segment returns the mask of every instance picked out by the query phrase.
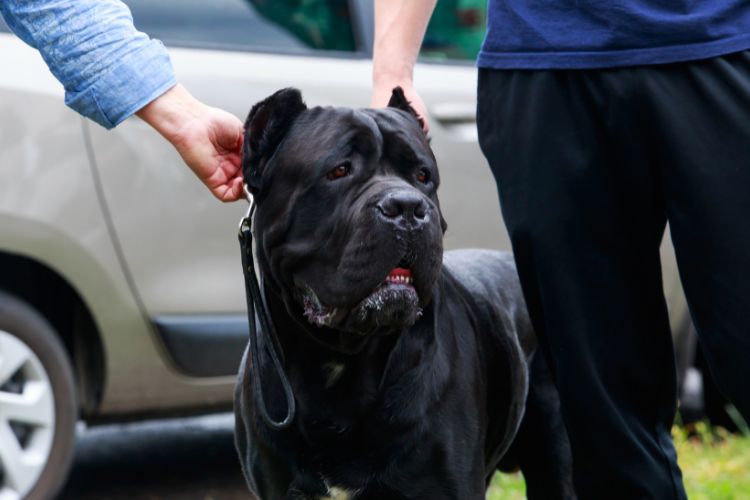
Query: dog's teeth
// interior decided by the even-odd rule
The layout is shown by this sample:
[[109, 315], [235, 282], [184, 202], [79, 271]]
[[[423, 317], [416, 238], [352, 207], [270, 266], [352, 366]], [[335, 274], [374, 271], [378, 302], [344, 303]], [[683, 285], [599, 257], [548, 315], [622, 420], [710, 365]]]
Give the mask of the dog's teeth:
[[400, 275], [395, 275], [397, 276], [388, 276], [386, 280], [386, 282], [394, 284], [412, 284], [413, 282], [413, 277]]

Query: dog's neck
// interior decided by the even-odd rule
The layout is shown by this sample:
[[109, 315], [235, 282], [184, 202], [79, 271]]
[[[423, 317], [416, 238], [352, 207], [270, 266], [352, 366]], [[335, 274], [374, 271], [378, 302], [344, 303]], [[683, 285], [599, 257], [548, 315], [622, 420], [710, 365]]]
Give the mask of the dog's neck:
[[[328, 342], [320, 342], [321, 335], [342, 336], [356, 334], [324, 330], [308, 324], [302, 316], [292, 317], [280, 296], [266, 290], [265, 296], [284, 359], [284, 364], [298, 404], [298, 417], [307, 428], [306, 434], [318, 434], [325, 439], [348, 432], [357, 423], [363, 422], [363, 415], [372, 415], [389, 404], [389, 399], [398, 399], [405, 395], [392, 393], [389, 388], [403, 383], [403, 378], [408, 377], [416, 384], [433, 388], [431, 397], [439, 397], [443, 380], [449, 374], [440, 372], [440, 380], [436, 380], [432, 368], [432, 362], [441, 356], [440, 341], [436, 338], [434, 325], [439, 309], [439, 292], [436, 285], [435, 295], [424, 311], [424, 315], [415, 325], [400, 332], [384, 332], [372, 335], [362, 341], [362, 347], [352, 354], [328, 346]], [[399, 403], [392, 406], [402, 409], [401, 417], [409, 419], [419, 418], [419, 414], [427, 409]], [[277, 380], [264, 380], [266, 394], [279, 394], [280, 387]], [[280, 407], [274, 414], [283, 412]], [[318, 333], [314, 338], [310, 332]]]
[[299, 306], [286, 304], [279, 294], [264, 286], [264, 295], [279, 341], [287, 365], [294, 365], [298, 356], [306, 360], [315, 360], [324, 364], [350, 364], [377, 359], [382, 356], [387, 357], [396, 345], [402, 333], [410, 329], [384, 329], [365, 335], [312, 325], [304, 316]]

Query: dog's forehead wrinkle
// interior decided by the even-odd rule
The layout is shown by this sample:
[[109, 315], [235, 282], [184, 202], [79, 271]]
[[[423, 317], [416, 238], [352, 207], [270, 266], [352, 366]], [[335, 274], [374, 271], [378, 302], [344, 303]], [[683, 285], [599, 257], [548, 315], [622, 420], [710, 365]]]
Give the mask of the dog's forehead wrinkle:
[[[363, 154], [367, 164], [372, 157], [379, 169], [386, 164], [394, 172], [404, 174], [419, 165], [434, 166], [434, 158], [428, 146], [419, 135], [421, 131], [411, 126], [408, 117], [401, 116], [397, 110], [379, 110], [368, 109], [356, 110], [329, 107], [309, 109], [294, 125], [301, 133], [295, 133], [284, 149], [284, 163], [288, 165], [288, 173], [294, 170], [297, 175], [309, 176], [312, 171], [320, 172], [335, 167], [338, 162], [351, 158], [354, 153]], [[436, 181], [438, 172], [434, 172]]]
[[396, 138], [417, 144], [420, 148], [429, 149], [429, 141], [421, 127], [415, 118], [406, 112], [397, 109], [387, 108], [385, 118], [379, 121], [379, 127], [386, 140]]
[[420, 167], [430, 167], [436, 181], [438, 177], [437, 166], [432, 152], [429, 147], [415, 140], [403, 130], [399, 130], [384, 134], [384, 145], [379, 157], [379, 163], [397, 173], [402, 174], [414, 171]]
[[379, 150], [382, 151], [383, 145], [383, 136], [379, 126], [374, 118], [370, 114], [365, 112], [364, 110], [360, 110], [358, 115], [362, 121], [368, 128], [371, 132], [373, 137], [376, 141]]
[[382, 135], [374, 120], [361, 110], [344, 108], [327, 107], [323, 108], [319, 107], [308, 111], [308, 115], [305, 120], [298, 121], [295, 125], [305, 132], [296, 135], [295, 149], [309, 150], [312, 154], [323, 151], [329, 152], [344, 148], [350, 143], [354, 143], [357, 139], [372, 138], [377, 149], [382, 148]]
[[378, 108], [361, 110], [365, 113], [373, 120], [384, 142], [394, 138], [405, 140], [419, 144], [420, 148], [429, 149], [429, 143], [420, 126], [416, 119], [406, 112], [395, 108]]

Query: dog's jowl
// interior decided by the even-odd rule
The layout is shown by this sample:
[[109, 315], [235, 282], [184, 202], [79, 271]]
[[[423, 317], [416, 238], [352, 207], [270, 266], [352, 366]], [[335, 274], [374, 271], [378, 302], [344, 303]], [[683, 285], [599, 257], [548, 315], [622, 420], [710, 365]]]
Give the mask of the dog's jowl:
[[[443, 252], [442, 239], [446, 226], [438, 201], [439, 172], [426, 135], [400, 89], [395, 89], [388, 109], [307, 108], [297, 90], [285, 88], [254, 106], [246, 121], [244, 176], [257, 204], [254, 223], [257, 257], [264, 293], [298, 411], [290, 427], [275, 430], [259, 415], [250, 374], [252, 357], [245, 353], [235, 393], [236, 442], [248, 486], [259, 499], [481, 499], [496, 469], [522, 468], [530, 499], [572, 498], [571, 461], [567, 439], [559, 415], [557, 394], [541, 354], [535, 354], [536, 342], [525, 308], [511, 255], [490, 251]], [[256, 368], [263, 377], [262, 393], [272, 417], [284, 416], [286, 404], [280, 381], [262, 356]]]

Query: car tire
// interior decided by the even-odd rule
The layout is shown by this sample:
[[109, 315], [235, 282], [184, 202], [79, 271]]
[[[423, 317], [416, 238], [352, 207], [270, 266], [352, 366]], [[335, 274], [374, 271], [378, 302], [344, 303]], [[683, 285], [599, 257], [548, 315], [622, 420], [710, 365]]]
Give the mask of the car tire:
[[75, 441], [75, 428], [77, 420], [77, 400], [73, 374], [69, 358], [55, 330], [41, 314], [26, 302], [0, 291], [0, 498], [39, 500], [54, 498], [67, 476], [71, 465]]

